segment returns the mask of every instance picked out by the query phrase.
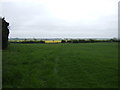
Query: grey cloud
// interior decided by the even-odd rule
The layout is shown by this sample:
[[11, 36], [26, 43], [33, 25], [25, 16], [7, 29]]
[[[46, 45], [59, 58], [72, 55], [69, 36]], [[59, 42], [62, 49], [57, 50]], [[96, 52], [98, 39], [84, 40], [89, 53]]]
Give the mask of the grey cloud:
[[64, 20], [59, 19], [53, 16], [46, 6], [42, 4], [36, 4], [26, 3], [28, 4], [21, 3], [17, 3], [10, 2], [6, 3], [2, 3], [3, 7], [3, 14], [10, 23], [11, 28], [11, 32], [10, 37], [112, 37], [117, 36], [117, 17], [117, 12], [109, 16], [104, 16], [104, 13], [102, 17], [102, 14], [101, 17], [94, 20], [91, 19], [91, 21], [85, 20], [74, 21], [72, 22]]

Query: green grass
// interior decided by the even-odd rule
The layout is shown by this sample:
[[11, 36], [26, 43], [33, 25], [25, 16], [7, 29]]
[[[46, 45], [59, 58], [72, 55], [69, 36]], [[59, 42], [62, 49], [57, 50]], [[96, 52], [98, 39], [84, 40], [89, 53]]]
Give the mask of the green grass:
[[10, 44], [9, 50], [4, 50], [3, 53], [3, 88], [117, 88], [118, 80], [118, 54], [117, 49], [118, 51], [117, 43], [82, 43], [78, 44]]

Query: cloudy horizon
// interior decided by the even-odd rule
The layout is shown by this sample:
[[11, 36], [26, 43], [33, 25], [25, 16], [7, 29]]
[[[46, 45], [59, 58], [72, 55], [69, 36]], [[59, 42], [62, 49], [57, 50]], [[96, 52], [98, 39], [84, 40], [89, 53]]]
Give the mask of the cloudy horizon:
[[6, 19], [10, 24], [10, 33], [9, 38], [109, 38], [118, 37], [118, 0], [35, 0], [37, 1], [31, 0], [25, 0], [27, 1], [21, 0], [3, 0], [5, 1], [1, 1], [0, 8], [2, 5], [2, 10], [0, 10], [0, 16], [5, 17]]

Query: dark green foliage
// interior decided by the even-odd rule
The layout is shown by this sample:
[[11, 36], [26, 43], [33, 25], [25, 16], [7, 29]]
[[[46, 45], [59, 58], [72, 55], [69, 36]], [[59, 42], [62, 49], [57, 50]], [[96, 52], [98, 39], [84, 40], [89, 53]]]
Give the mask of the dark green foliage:
[[66, 41], [65, 40], [61, 40], [61, 43], [66, 43]]
[[67, 40], [67, 43], [72, 43], [72, 40]]
[[2, 21], [2, 49], [7, 49], [8, 45], [8, 41], [9, 29], [8, 30], [9, 23], [4, 20], [4, 18], [0, 18]]
[[80, 39], [79, 42], [80, 43], [84, 43], [87, 42], [83, 39]]
[[119, 41], [115, 38], [109, 40], [112, 42], [116, 42]]
[[25, 41], [17, 42], [18, 43], [44, 43], [46, 42], [42, 40], [38, 41], [40, 40], [23, 40]]
[[89, 43], [90, 42], [92, 43], [96, 41], [93, 39], [89, 39]]
[[71, 42], [75, 43], [79, 43], [79, 41], [78, 40], [74, 40]]
[[115, 38], [112, 39], [104, 40], [89, 39], [76, 39], [66, 40], [62, 40], [61, 44], [62, 43], [89, 43], [102, 42], [120, 42], [120, 40], [119, 40]]
[[40, 43], [45, 43], [45, 41], [41, 40]]

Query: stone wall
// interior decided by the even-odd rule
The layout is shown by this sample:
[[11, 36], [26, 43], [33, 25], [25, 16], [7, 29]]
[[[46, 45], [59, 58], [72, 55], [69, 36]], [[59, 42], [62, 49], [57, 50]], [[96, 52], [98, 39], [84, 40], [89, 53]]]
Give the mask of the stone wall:
[[6, 50], [8, 46], [8, 42], [9, 30], [8, 28], [9, 24], [10, 23], [6, 22], [4, 18], [0, 18], [2, 21], [2, 47], [3, 51], [5, 48]]

